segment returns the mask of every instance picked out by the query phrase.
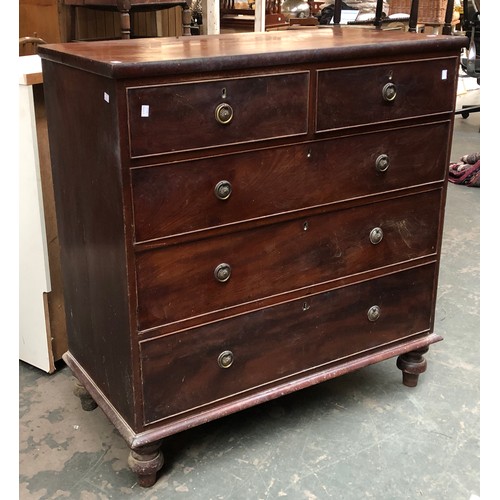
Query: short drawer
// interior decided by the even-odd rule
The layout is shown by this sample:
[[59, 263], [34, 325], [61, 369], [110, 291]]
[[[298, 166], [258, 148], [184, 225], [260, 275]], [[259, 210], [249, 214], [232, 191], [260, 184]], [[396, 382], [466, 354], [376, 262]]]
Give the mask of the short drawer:
[[227, 398], [233, 395], [319, 367], [329, 363], [430, 329], [433, 299], [435, 265], [432, 264], [283, 304], [180, 333], [141, 342], [140, 350], [143, 381], [145, 422], [149, 423]]
[[212, 237], [196, 241], [138, 253], [136, 257], [139, 329], [143, 330], [220, 310], [283, 293], [308, 287], [353, 274], [433, 254], [436, 252], [441, 198], [441, 189], [407, 196], [356, 208], [347, 209], [260, 227], [219, 237]]
[[318, 74], [316, 112], [316, 131], [318, 132], [373, 123], [377, 123], [454, 111], [455, 104], [456, 70], [457, 58], [446, 58], [379, 65], [320, 70]]
[[349, 199], [443, 180], [446, 169], [446, 148], [450, 127], [449, 121], [303, 144], [262, 150], [193, 161], [138, 169], [132, 171], [133, 197], [136, 241], [140, 242], [234, 223]]
[[131, 157], [138, 157], [166, 153], [293, 136], [307, 133], [309, 89], [309, 71], [248, 77], [128, 88], [127, 93]]

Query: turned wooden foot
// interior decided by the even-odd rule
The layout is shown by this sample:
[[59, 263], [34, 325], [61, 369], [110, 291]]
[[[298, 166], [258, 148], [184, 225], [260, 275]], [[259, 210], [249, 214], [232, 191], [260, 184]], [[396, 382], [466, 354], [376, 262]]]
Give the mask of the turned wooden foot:
[[417, 386], [419, 375], [425, 371], [427, 367], [427, 362], [423, 356], [429, 349], [428, 346], [420, 349], [400, 355], [397, 359], [397, 367], [402, 370], [403, 378], [403, 384], [409, 387], [413, 387]]
[[162, 442], [156, 442], [131, 451], [129, 455], [128, 462], [130, 469], [137, 474], [139, 485], [143, 487], [150, 487], [155, 484], [157, 472], [160, 470], [164, 463], [163, 455], [160, 448]]
[[191, 34], [191, 27], [192, 11], [190, 8], [189, 4], [186, 4], [183, 9], [182, 14], [183, 36], [190, 36]]
[[77, 380], [73, 391], [76, 396], [80, 398], [81, 406], [84, 411], [91, 411], [97, 408], [97, 404], [92, 397], [81, 383]]

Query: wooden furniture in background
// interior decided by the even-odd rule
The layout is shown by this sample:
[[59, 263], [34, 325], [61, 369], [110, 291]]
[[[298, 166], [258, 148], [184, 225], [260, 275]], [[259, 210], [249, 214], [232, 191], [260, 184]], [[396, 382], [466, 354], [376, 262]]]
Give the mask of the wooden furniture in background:
[[191, 35], [190, 27], [191, 19], [190, 0], [63, 0], [65, 5], [69, 8], [69, 29], [68, 40], [75, 40], [79, 39], [76, 28], [77, 18], [77, 9], [91, 9], [115, 12], [119, 12], [120, 28], [120, 35], [122, 39], [127, 39], [135, 35], [134, 31], [131, 27], [131, 13], [136, 12], [147, 12], [168, 9], [178, 6], [182, 7], [182, 17], [183, 35]]
[[27, 36], [19, 38], [19, 56], [35, 55], [37, 52], [37, 46], [47, 43], [44, 39], [36, 36]]
[[[63, 0], [20, 0], [19, 13], [19, 30], [20, 38], [31, 37], [38, 37], [49, 43], [67, 42], [76, 39], [89, 40], [121, 38], [122, 34], [121, 30], [120, 13], [117, 8], [111, 7], [105, 9], [83, 8], [65, 4]], [[134, 36], [141, 37], [172, 36], [180, 36], [184, 33], [183, 20], [183, 1], [179, 0], [176, 5], [158, 10], [158, 6], [142, 9], [133, 8], [130, 13], [130, 22], [133, 26]], [[20, 49], [20, 55], [35, 54], [34, 50], [28, 51], [26, 46], [22, 45]], [[80, 0], [78, 4], [83, 4], [84, 0]], [[117, 4], [118, 2], [106, 2]]]
[[[75, 37], [79, 40], [90, 40], [121, 39], [120, 15], [117, 11], [97, 9], [77, 9], [77, 14], [75, 20]], [[131, 12], [131, 23], [133, 26], [134, 37], [180, 36], [182, 36], [183, 31], [182, 22], [182, 9], [179, 5], [159, 11]], [[65, 36], [69, 40], [71, 36], [69, 32]]]
[[94, 399], [131, 447], [129, 464], [142, 486], [152, 486], [163, 463], [161, 440], [180, 431], [384, 360], [396, 358], [405, 384], [413, 387], [426, 368], [425, 352], [442, 337], [433, 328], [459, 57], [467, 38], [335, 27], [327, 30], [284, 31], [171, 39], [133, 40], [41, 46], [65, 293], [69, 347], [64, 359], [83, 386], [77, 391], [88, 409]]
[[[256, 13], [249, 5], [242, 8], [237, 6], [235, 0], [221, 0], [220, 5], [220, 28], [224, 30], [245, 31], [254, 31], [255, 27], [255, 17]], [[262, 0], [265, 4], [265, 29], [270, 29], [282, 27], [288, 25], [288, 21], [281, 11], [281, 0]]]
[[64, 16], [61, 11], [61, 0], [19, 0], [19, 38], [30, 37], [40, 38], [49, 43], [55, 43], [67, 41], [62, 35], [65, 33], [65, 21]]
[[452, 20], [455, 0], [390, 0], [389, 7], [389, 15], [399, 13], [407, 13], [411, 15], [412, 19], [410, 25], [413, 26], [420, 24], [431, 27], [436, 35], [439, 31], [445, 34], [451, 34], [452, 28]]
[[[419, 0], [418, 5], [418, 16], [417, 21], [420, 23], [432, 23], [443, 24], [445, 19], [446, 11], [448, 0]], [[409, 13], [411, 8], [412, 0], [390, 0], [389, 5], [389, 15], [399, 13]]]

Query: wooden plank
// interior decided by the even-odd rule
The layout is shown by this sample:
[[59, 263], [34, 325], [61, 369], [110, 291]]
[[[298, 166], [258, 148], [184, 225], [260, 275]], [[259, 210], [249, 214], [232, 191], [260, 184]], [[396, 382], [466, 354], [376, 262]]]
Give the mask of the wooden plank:
[[182, 9], [180, 6], [176, 6], [176, 7], [160, 11], [161, 13], [161, 36], [168, 37], [174, 37], [182, 35]]
[[35, 109], [35, 115], [41, 185], [46, 236], [51, 289], [44, 297], [46, 310], [47, 328], [50, 358], [56, 361], [61, 359], [63, 354], [68, 348], [67, 341], [65, 307], [64, 302], [61, 266], [60, 261], [58, 229], [56, 217], [49, 144], [43, 85], [33, 86]]
[[105, 19], [105, 12], [96, 12], [95, 15], [95, 19], [96, 33], [97, 37], [102, 38], [108, 38], [107, 33]]
[[57, 43], [64, 41], [61, 36], [60, 21], [57, 0], [20, 0], [19, 5], [19, 37], [35, 35], [45, 40], [48, 43]]

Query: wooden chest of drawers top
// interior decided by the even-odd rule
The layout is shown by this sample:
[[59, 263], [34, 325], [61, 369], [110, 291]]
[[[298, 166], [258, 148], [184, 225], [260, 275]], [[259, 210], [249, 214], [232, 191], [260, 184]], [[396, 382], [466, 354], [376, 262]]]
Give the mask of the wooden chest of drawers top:
[[111, 41], [87, 43], [55, 44], [40, 47], [39, 51], [43, 58], [105, 76], [120, 79], [195, 74], [231, 70], [246, 70], [253, 67], [274, 68], [286, 65], [332, 63], [363, 58], [369, 59], [388, 56], [408, 58], [417, 54], [436, 52], [455, 52], [466, 44], [466, 38], [390, 31], [355, 29], [326, 29], [268, 33], [244, 33], [213, 36], [199, 36], [191, 38], [164, 38]]

